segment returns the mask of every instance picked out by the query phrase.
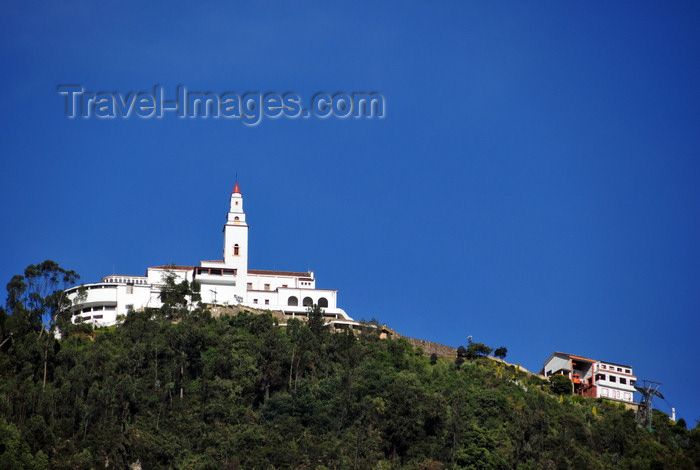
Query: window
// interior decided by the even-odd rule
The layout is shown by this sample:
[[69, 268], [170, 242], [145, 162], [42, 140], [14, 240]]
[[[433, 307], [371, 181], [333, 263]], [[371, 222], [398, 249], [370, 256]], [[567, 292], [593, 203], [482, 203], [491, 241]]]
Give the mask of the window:
[[233, 255], [235, 256], [239, 256], [239, 245], [237, 244], [235, 244], [233, 248]]
[[625, 369], [625, 373], [630, 374], [631, 373], [630, 369]]
[[620, 378], [619, 383], [622, 384], [626, 384], [627, 382], [626, 378]]
[[617, 367], [617, 371], [620, 372], [622, 372], [622, 368], [621, 367]]
[[288, 299], [288, 306], [297, 306], [299, 305], [298, 300], [298, 298], [294, 296], [290, 296]]
[[131, 282], [130, 284], [127, 284], [126, 289], [126, 293], [129, 294], [133, 294], [133, 290], [134, 286]]
[[324, 308], [328, 308], [328, 301], [326, 298], [322, 297], [318, 300], [318, 306]]
[[253, 302], [255, 304], [259, 303], [258, 302], [258, 299], [254, 299]]
[[126, 306], [126, 310], [129, 311], [133, 311], [134, 307], [134, 305], [132, 304], [127, 304]]
[[604, 364], [600, 366], [601, 368], [602, 369], [606, 369], [606, 364], [605, 366]]
[[269, 303], [269, 299], [265, 299], [265, 305], [269, 305], [270, 301]]
[[596, 380], [606, 380], [606, 375], [604, 374], [597, 374], [596, 376]]
[[247, 288], [248, 290], [252, 290], [253, 287], [251, 282], [250, 282], [248, 283], [247, 284]]
[[282, 286], [283, 288], [287, 288], [289, 286], [287, 284], [283, 284]]
[[609, 378], [609, 381], [612, 382], [616, 382], [616, 377], [611, 375]]
[[234, 221], [238, 222], [240, 220], [238, 216], [237, 215], [234, 219]]
[[265, 284], [264, 286], [264, 290], [268, 290], [269, 292], [270, 288], [270, 284]]

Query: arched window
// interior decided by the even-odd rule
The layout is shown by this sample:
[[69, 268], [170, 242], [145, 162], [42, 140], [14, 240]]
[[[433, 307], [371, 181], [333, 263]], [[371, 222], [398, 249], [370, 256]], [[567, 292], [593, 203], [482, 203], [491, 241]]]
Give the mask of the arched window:
[[305, 297], [303, 300], [303, 306], [307, 307], [311, 307], [313, 304], [313, 300], [309, 297]]
[[288, 305], [291, 306], [298, 306], [298, 298], [295, 296], [290, 296], [288, 299]]
[[233, 255], [235, 256], [239, 256], [239, 245], [237, 244], [235, 244], [233, 248]]
[[328, 308], [328, 301], [326, 298], [322, 297], [318, 300], [318, 306], [324, 308]]
[[240, 219], [239, 218], [237, 215], [234, 219], [234, 222], [237, 223], [238, 223]]

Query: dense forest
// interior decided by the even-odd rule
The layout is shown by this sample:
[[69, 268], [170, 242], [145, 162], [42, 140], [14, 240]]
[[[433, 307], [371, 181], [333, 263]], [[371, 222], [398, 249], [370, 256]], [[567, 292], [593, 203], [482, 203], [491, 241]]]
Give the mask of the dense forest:
[[194, 304], [197, 286], [179, 284], [165, 290], [163, 309], [130, 313], [120, 326], [94, 329], [89, 325], [71, 325], [68, 302], [60, 289], [76, 281], [77, 275], [47, 261], [13, 278], [8, 285], [7, 305], [0, 312], [0, 469], [126, 469], [138, 463], [144, 469], [248, 469], [257, 468], [392, 469], [690, 469], [700, 467], [700, 428], [687, 430], [684, 422], [675, 423], [662, 413], [654, 412], [652, 430], [637, 426], [632, 412], [613, 402], [563, 395], [549, 382], [509, 364], [480, 355], [455, 358], [429, 358], [400, 339], [381, 339], [371, 325], [359, 332], [330, 332], [318, 307], [311, 310], [307, 322], [290, 321], [286, 328], [276, 325], [272, 315], [241, 314], [216, 318]]

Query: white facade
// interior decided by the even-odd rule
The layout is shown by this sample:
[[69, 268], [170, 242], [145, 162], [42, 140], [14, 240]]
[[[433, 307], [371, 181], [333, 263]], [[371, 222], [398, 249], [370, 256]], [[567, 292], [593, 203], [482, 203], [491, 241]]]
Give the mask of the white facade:
[[[343, 310], [337, 307], [337, 290], [316, 289], [314, 272], [277, 271], [248, 269], [248, 227], [243, 209], [243, 199], [237, 182], [230, 197], [230, 206], [226, 222], [223, 229], [224, 243], [222, 260], [201, 261], [199, 266], [160, 266], [147, 268], [146, 276], [111, 275], [104, 277], [100, 283], [87, 284], [82, 292], [80, 285], [67, 290], [68, 294], [75, 304], [73, 322], [89, 322], [98, 326], [114, 325], [131, 310], [139, 310], [149, 307], [157, 308], [161, 306], [160, 292], [164, 277], [170, 271], [180, 280], [197, 281], [201, 286], [202, 303], [212, 305], [239, 305], [262, 309], [284, 311], [287, 317], [304, 316], [309, 307], [315, 304], [322, 308], [328, 321], [353, 321]], [[83, 291], [83, 298], [78, 297]]]
[[574, 392], [581, 395], [594, 398], [604, 398], [632, 403], [634, 396], [636, 378], [631, 366], [605, 362], [574, 355], [558, 352], [554, 352], [544, 364], [542, 374], [548, 378], [555, 374], [561, 374], [571, 379], [574, 385]]
[[595, 396], [628, 402], [632, 402], [635, 390], [634, 386], [637, 377], [632, 374], [632, 367], [623, 365], [606, 362], [596, 362], [596, 375], [595, 379], [597, 395]]

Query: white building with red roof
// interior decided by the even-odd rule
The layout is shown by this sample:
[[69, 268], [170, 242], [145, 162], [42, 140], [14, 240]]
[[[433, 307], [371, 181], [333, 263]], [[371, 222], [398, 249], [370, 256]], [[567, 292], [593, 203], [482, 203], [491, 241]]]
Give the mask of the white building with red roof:
[[89, 322], [98, 326], [115, 325], [131, 311], [163, 306], [159, 296], [166, 275], [175, 275], [177, 280], [197, 281], [201, 287], [202, 303], [208, 305], [250, 307], [284, 312], [287, 318], [299, 316], [304, 317], [310, 306], [317, 305], [323, 309], [329, 323], [355, 323], [337, 304], [337, 290], [317, 289], [314, 272], [260, 270], [248, 268], [248, 228], [240, 188], [237, 181], [230, 197], [230, 206], [226, 222], [223, 228], [224, 243], [222, 260], [201, 261], [198, 266], [173, 265], [149, 267], [145, 276], [117, 275], [105, 276], [101, 282], [72, 287], [67, 292], [74, 301], [73, 322]]
[[544, 364], [541, 374], [548, 378], [557, 374], [566, 376], [572, 381], [573, 393], [592, 398], [605, 398], [629, 403], [633, 401], [637, 377], [633, 373], [632, 366], [597, 360], [576, 355], [559, 352], [553, 352]]

